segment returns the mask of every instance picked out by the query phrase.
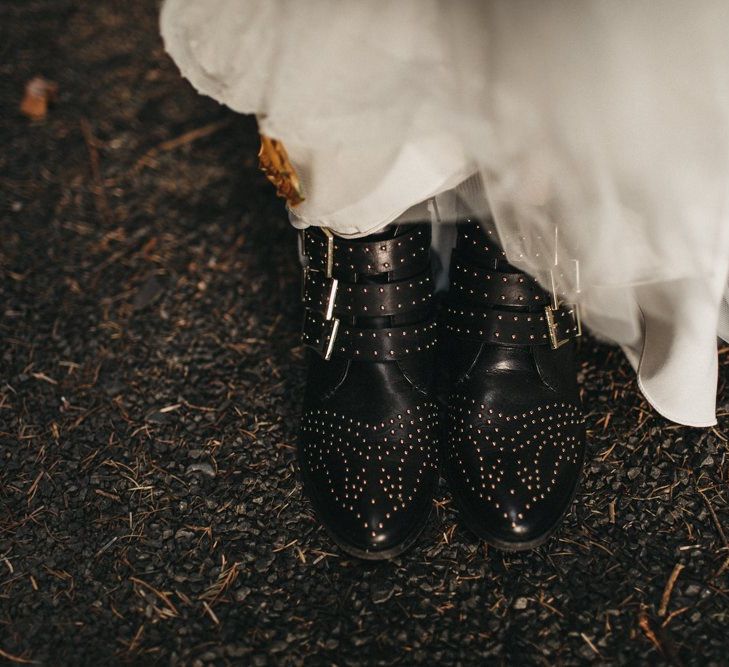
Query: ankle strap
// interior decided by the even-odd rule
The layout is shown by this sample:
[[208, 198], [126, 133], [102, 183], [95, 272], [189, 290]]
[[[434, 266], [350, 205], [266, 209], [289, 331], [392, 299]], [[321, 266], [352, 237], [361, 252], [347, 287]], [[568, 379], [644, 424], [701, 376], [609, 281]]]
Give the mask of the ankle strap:
[[462, 255], [457, 249], [453, 254], [450, 273], [450, 287], [452, 298], [460, 302], [471, 302], [481, 305], [487, 304], [496, 307], [535, 307], [547, 305], [552, 299], [536, 280], [521, 272], [508, 272], [485, 268], [475, 265]]
[[399, 315], [418, 310], [428, 311], [428, 306], [433, 297], [433, 280], [428, 270], [407, 280], [387, 283], [371, 283], [363, 284], [344, 282], [307, 268], [304, 272], [304, 296], [305, 316], [303, 332], [303, 342], [328, 360], [332, 355], [376, 361], [389, 361], [401, 359], [409, 354], [429, 349], [435, 342], [436, 327], [432, 319], [410, 326], [372, 329], [350, 325], [340, 324], [340, 318], [365, 317], [382, 317]]
[[329, 317], [335, 316], [383, 316], [398, 315], [426, 305], [431, 301], [433, 292], [433, 280], [428, 270], [410, 279], [382, 284], [363, 284], [343, 282], [333, 278], [327, 278], [322, 272], [305, 270], [304, 277], [304, 294], [303, 299], [305, 308], [317, 311]]
[[[432, 299], [433, 281], [430, 272], [430, 228], [424, 225], [415, 225], [404, 233], [389, 239], [343, 239], [322, 228], [308, 228], [302, 233], [303, 249], [307, 259], [304, 275], [303, 301], [306, 309], [302, 341], [326, 359], [336, 356], [373, 361], [392, 361], [430, 348], [435, 344], [436, 326], [431, 320], [409, 326], [370, 329], [346, 324], [353, 317], [389, 317], [423, 309], [425, 314]], [[358, 282], [362, 277], [384, 276], [388, 282]], [[397, 279], [405, 274], [409, 278]]]
[[491, 309], [474, 309], [469, 306], [461, 307], [456, 305], [447, 307], [442, 319], [445, 329], [458, 338], [483, 342], [488, 344], [521, 347], [540, 345], [550, 345], [554, 350], [572, 339], [582, 334], [576, 305], [562, 306], [554, 310], [550, 304], [541, 312], [521, 312]]
[[338, 318], [327, 319], [320, 313], [307, 309], [305, 316], [303, 331], [303, 343], [314, 350], [327, 360], [334, 356], [367, 361], [396, 361], [415, 353], [431, 349], [435, 345], [437, 337], [437, 322], [426, 322], [408, 326], [374, 329], [364, 329], [340, 323]]
[[326, 276], [355, 282], [359, 276], [372, 276], [381, 274], [405, 272], [407, 276], [419, 273], [428, 266], [430, 259], [430, 226], [418, 224], [403, 234], [392, 238], [379, 240], [355, 239], [347, 239], [335, 236], [326, 228], [308, 228], [302, 232], [303, 251], [307, 259], [308, 269], [323, 272]]
[[457, 245], [453, 252], [450, 272], [451, 284], [447, 308], [442, 317], [443, 325], [453, 336], [489, 344], [520, 347], [536, 345], [551, 345], [554, 350], [572, 339], [581, 336], [580, 314], [576, 303], [554, 307], [551, 296], [536, 280], [509, 264], [503, 251], [495, 240], [493, 231], [484, 231], [479, 225], [463, 225], [459, 230]]

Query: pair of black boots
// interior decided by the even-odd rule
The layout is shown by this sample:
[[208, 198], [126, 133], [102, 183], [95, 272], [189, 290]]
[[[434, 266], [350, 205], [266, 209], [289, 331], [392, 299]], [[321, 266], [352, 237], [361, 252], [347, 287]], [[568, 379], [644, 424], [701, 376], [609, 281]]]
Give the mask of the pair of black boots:
[[304, 343], [312, 349], [298, 451], [303, 486], [324, 526], [338, 545], [349, 554], [368, 560], [396, 557], [414, 543], [428, 520], [441, 465], [466, 527], [495, 547], [511, 550], [534, 548], [548, 538], [570, 506], [583, 464], [585, 435], [576, 380], [572, 339], [581, 333], [573, 308], [557, 307], [537, 282], [508, 263], [494, 236], [473, 221], [460, 222], [450, 270], [450, 287], [439, 310], [434, 299], [429, 225], [392, 226], [381, 234], [353, 240], [337, 237], [325, 229], [309, 229], [302, 233], [306, 267], [304, 273]]

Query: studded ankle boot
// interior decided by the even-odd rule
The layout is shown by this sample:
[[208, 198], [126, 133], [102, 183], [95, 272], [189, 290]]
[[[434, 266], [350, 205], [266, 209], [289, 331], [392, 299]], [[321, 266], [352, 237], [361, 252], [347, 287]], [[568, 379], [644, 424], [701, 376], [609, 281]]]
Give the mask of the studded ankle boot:
[[312, 501], [316, 514], [335, 542], [348, 554], [371, 560], [391, 558], [405, 551], [416, 539], [428, 519], [437, 477], [438, 411], [432, 397], [436, 325], [433, 319], [433, 283], [430, 258], [430, 227], [424, 224], [391, 227], [379, 235], [353, 240], [337, 237], [323, 229], [309, 229], [302, 233], [307, 265], [304, 272], [304, 342], [311, 350], [298, 453], [303, 488]]
[[508, 263], [492, 232], [486, 232], [476, 223], [459, 224], [457, 243], [452, 255], [449, 292], [441, 326], [441, 337], [449, 374], [449, 386], [444, 466], [454, 500], [467, 527], [497, 549], [520, 550], [534, 548], [546, 540], [569, 508], [583, 467], [585, 436], [576, 378], [573, 338], [580, 334], [578, 314], [570, 307], [553, 308], [551, 297], [536, 281]]

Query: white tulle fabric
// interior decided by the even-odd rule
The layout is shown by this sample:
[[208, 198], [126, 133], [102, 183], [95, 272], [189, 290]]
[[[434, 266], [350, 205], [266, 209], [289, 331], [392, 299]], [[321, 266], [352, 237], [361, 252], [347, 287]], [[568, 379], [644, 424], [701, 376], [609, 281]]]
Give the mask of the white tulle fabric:
[[657, 410], [674, 421], [695, 426], [714, 425], [717, 376], [717, 334], [729, 340], [729, 140], [729, 4], [725, 0], [585, 1], [311, 0], [165, 0], [160, 21], [166, 48], [195, 88], [242, 113], [256, 113], [263, 132], [283, 140], [302, 179], [307, 200], [293, 211], [296, 226], [325, 225], [348, 237], [367, 234], [388, 223], [418, 202], [436, 196], [440, 218], [449, 219], [448, 193], [474, 173], [485, 188], [485, 195], [468, 180], [465, 190], [475, 215], [491, 214], [509, 259], [546, 283], [553, 274], [562, 293], [581, 302], [585, 323], [598, 335], [621, 345], [637, 372], [641, 390]]

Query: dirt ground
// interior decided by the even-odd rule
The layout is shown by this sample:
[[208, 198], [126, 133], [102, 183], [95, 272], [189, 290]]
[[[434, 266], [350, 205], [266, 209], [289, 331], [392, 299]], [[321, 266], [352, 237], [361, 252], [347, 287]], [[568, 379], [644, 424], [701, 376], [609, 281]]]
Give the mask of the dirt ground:
[[[640, 396], [633, 373], [620, 352], [586, 337], [580, 345], [580, 375], [588, 418], [591, 460], [573, 511], [555, 538], [536, 552], [507, 556], [486, 548], [461, 527], [443, 486], [436, 502], [434, 518], [415, 549], [392, 563], [362, 565], [336, 551], [301, 497], [293, 458], [305, 358], [297, 336], [301, 315], [295, 241], [282, 205], [256, 167], [256, 124], [194, 93], [164, 52], [157, 31], [154, 1], [8, 0], [0, 3], [0, 498], [0, 663], [96, 666], [121, 663], [178, 665], [351, 664], [729, 664], [729, 458], [727, 454], [729, 350], [720, 350], [719, 426], [705, 431], [675, 426], [657, 415]], [[18, 111], [25, 83], [38, 74], [58, 84], [58, 97], [44, 120], [30, 121]]]

